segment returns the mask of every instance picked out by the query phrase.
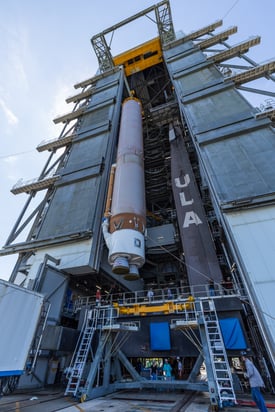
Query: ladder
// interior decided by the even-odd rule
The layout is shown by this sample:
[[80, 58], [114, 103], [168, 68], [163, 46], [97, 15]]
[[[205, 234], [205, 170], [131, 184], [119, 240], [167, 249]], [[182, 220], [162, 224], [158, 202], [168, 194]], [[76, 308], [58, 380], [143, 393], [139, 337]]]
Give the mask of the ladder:
[[79, 341], [76, 347], [76, 350], [72, 358], [71, 364], [69, 368], [69, 378], [65, 393], [65, 395], [69, 395], [76, 396], [80, 385], [84, 369], [86, 363], [92, 340], [95, 331], [97, 327], [98, 317], [99, 310], [95, 308], [86, 312], [86, 318], [83, 323], [83, 327], [80, 336]]
[[209, 391], [211, 404], [217, 405], [219, 407], [233, 406], [237, 403], [233, 386], [233, 380], [223, 340], [215, 307], [214, 299], [207, 298], [199, 300], [200, 307], [197, 307], [199, 318], [200, 331], [202, 339], [206, 344], [204, 345], [205, 362], [207, 371]]

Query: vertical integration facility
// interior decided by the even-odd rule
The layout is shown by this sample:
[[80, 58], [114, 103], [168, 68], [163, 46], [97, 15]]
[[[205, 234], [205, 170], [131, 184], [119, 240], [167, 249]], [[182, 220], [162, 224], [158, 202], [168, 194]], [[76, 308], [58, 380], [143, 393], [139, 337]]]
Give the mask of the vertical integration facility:
[[[257, 35], [233, 46], [228, 40], [237, 30], [237, 26], [222, 30], [222, 20], [188, 34], [175, 34], [169, 0], [164, 0], [93, 36], [91, 41], [98, 60], [98, 70], [96, 75], [75, 85], [77, 92], [66, 100], [74, 105], [73, 111], [53, 120], [64, 125], [60, 137], [40, 143], [37, 152], [48, 151], [49, 157], [38, 178], [27, 182], [20, 182], [11, 189], [12, 193], [26, 197], [26, 202], [0, 254], [17, 254], [18, 258], [9, 281], [1, 283], [2, 296], [8, 296], [13, 289], [15, 298], [0, 306], [0, 314], [10, 339], [1, 343], [0, 380], [6, 392], [19, 385], [23, 387], [59, 383], [67, 376], [65, 394], [90, 399], [124, 388], [144, 388], [173, 385], [173, 389], [209, 390], [211, 405], [221, 407], [236, 402], [236, 393], [245, 387], [240, 364], [241, 350], [251, 351], [262, 373], [268, 390], [273, 391], [275, 367], [275, 308], [274, 303], [275, 271], [275, 145], [273, 93], [253, 88], [255, 79], [264, 78], [270, 83], [274, 81], [275, 61], [259, 65], [247, 56], [249, 49], [261, 42]], [[137, 46], [114, 57], [108, 40], [122, 27], [148, 16], [156, 28], [156, 36], [141, 44], [137, 41]], [[153, 359], [161, 370], [165, 357], [173, 365], [177, 357], [183, 362], [183, 374], [180, 379], [173, 372], [172, 381], [162, 377], [153, 383], [148, 375]], [[21, 342], [11, 312], [20, 305], [22, 323], [29, 324], [28, 341], [15, 362], [19, 346], [10, 347], [8, 342]], [[253, 107], [243, 95], [243, 91], [264, 94], [269, 100], [260, 108]], [[206, 369], [206, 380], [196, 379]], [[96, 305], [96, 290], [102, 295]]]

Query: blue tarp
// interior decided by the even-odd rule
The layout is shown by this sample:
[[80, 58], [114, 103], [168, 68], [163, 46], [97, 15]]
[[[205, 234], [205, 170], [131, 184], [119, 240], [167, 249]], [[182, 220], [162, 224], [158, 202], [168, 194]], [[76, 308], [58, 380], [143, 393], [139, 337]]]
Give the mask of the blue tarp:
[[151, 348], [151, 350], [170, 350], [171, 348], [170, 335], [170, 330], [168, 322], [162, 322], [158, 323], [151, 323], [150, 326]]
[[238, 350], [242, 350], [247, 348], [246, 340], [245, 339], [239, 319], [235, 318], [225, 318], [227, 319], [223, 319], [219, 320], [219, 322], [224, 342], [225, 348], [227, 349]]

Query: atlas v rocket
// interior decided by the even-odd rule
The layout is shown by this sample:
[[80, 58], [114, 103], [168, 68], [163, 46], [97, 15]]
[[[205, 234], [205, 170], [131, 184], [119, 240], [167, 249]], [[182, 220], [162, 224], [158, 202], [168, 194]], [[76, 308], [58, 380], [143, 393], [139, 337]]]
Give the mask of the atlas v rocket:
[[104, 238], [109, 251], [108, 260], [112, 268], [113, 273], [124, 275], [125, 279], [132, 280], [139, 278], [139, 268], [142, 267], [145, 261], [145, 245], [144, 236], [146, 224], [145, 188], [144, 171], [143, 144], [142, 121], [142, 109], [140, 101], [134, 97], [130, 97], [123, 102], [121, 118], [116, 165], [112, 167], [105, 211], [105, 218], [102, 225]]

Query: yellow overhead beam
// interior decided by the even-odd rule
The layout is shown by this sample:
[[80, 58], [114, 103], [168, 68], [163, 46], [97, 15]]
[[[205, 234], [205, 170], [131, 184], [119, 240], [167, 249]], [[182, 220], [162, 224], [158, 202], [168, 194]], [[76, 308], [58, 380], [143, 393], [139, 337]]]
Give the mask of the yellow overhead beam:
[[172, 300], [171, 301], [155, 302], [154, 301], [150, 302], [146, 302], [131, 304], [120, 304], [116, 302], [113, 303], [114, 308], [118, 311], [118, 316], [123, 315], [146, 316], [147, 314], [158, 313], [166, 314], [177, 313], [194, 310], [194, 300], [195, 300], [193, 296], [189, 296], [187, 300], [181, 302], [177, 302]]
[[118, 55], [113, 57], [113, 62], [115, 66], [124, 66], [126, 77], [132, 74], [153, 66], [163, 61], [161, 46], [159, 37], [157, 37], [139, 45]]

